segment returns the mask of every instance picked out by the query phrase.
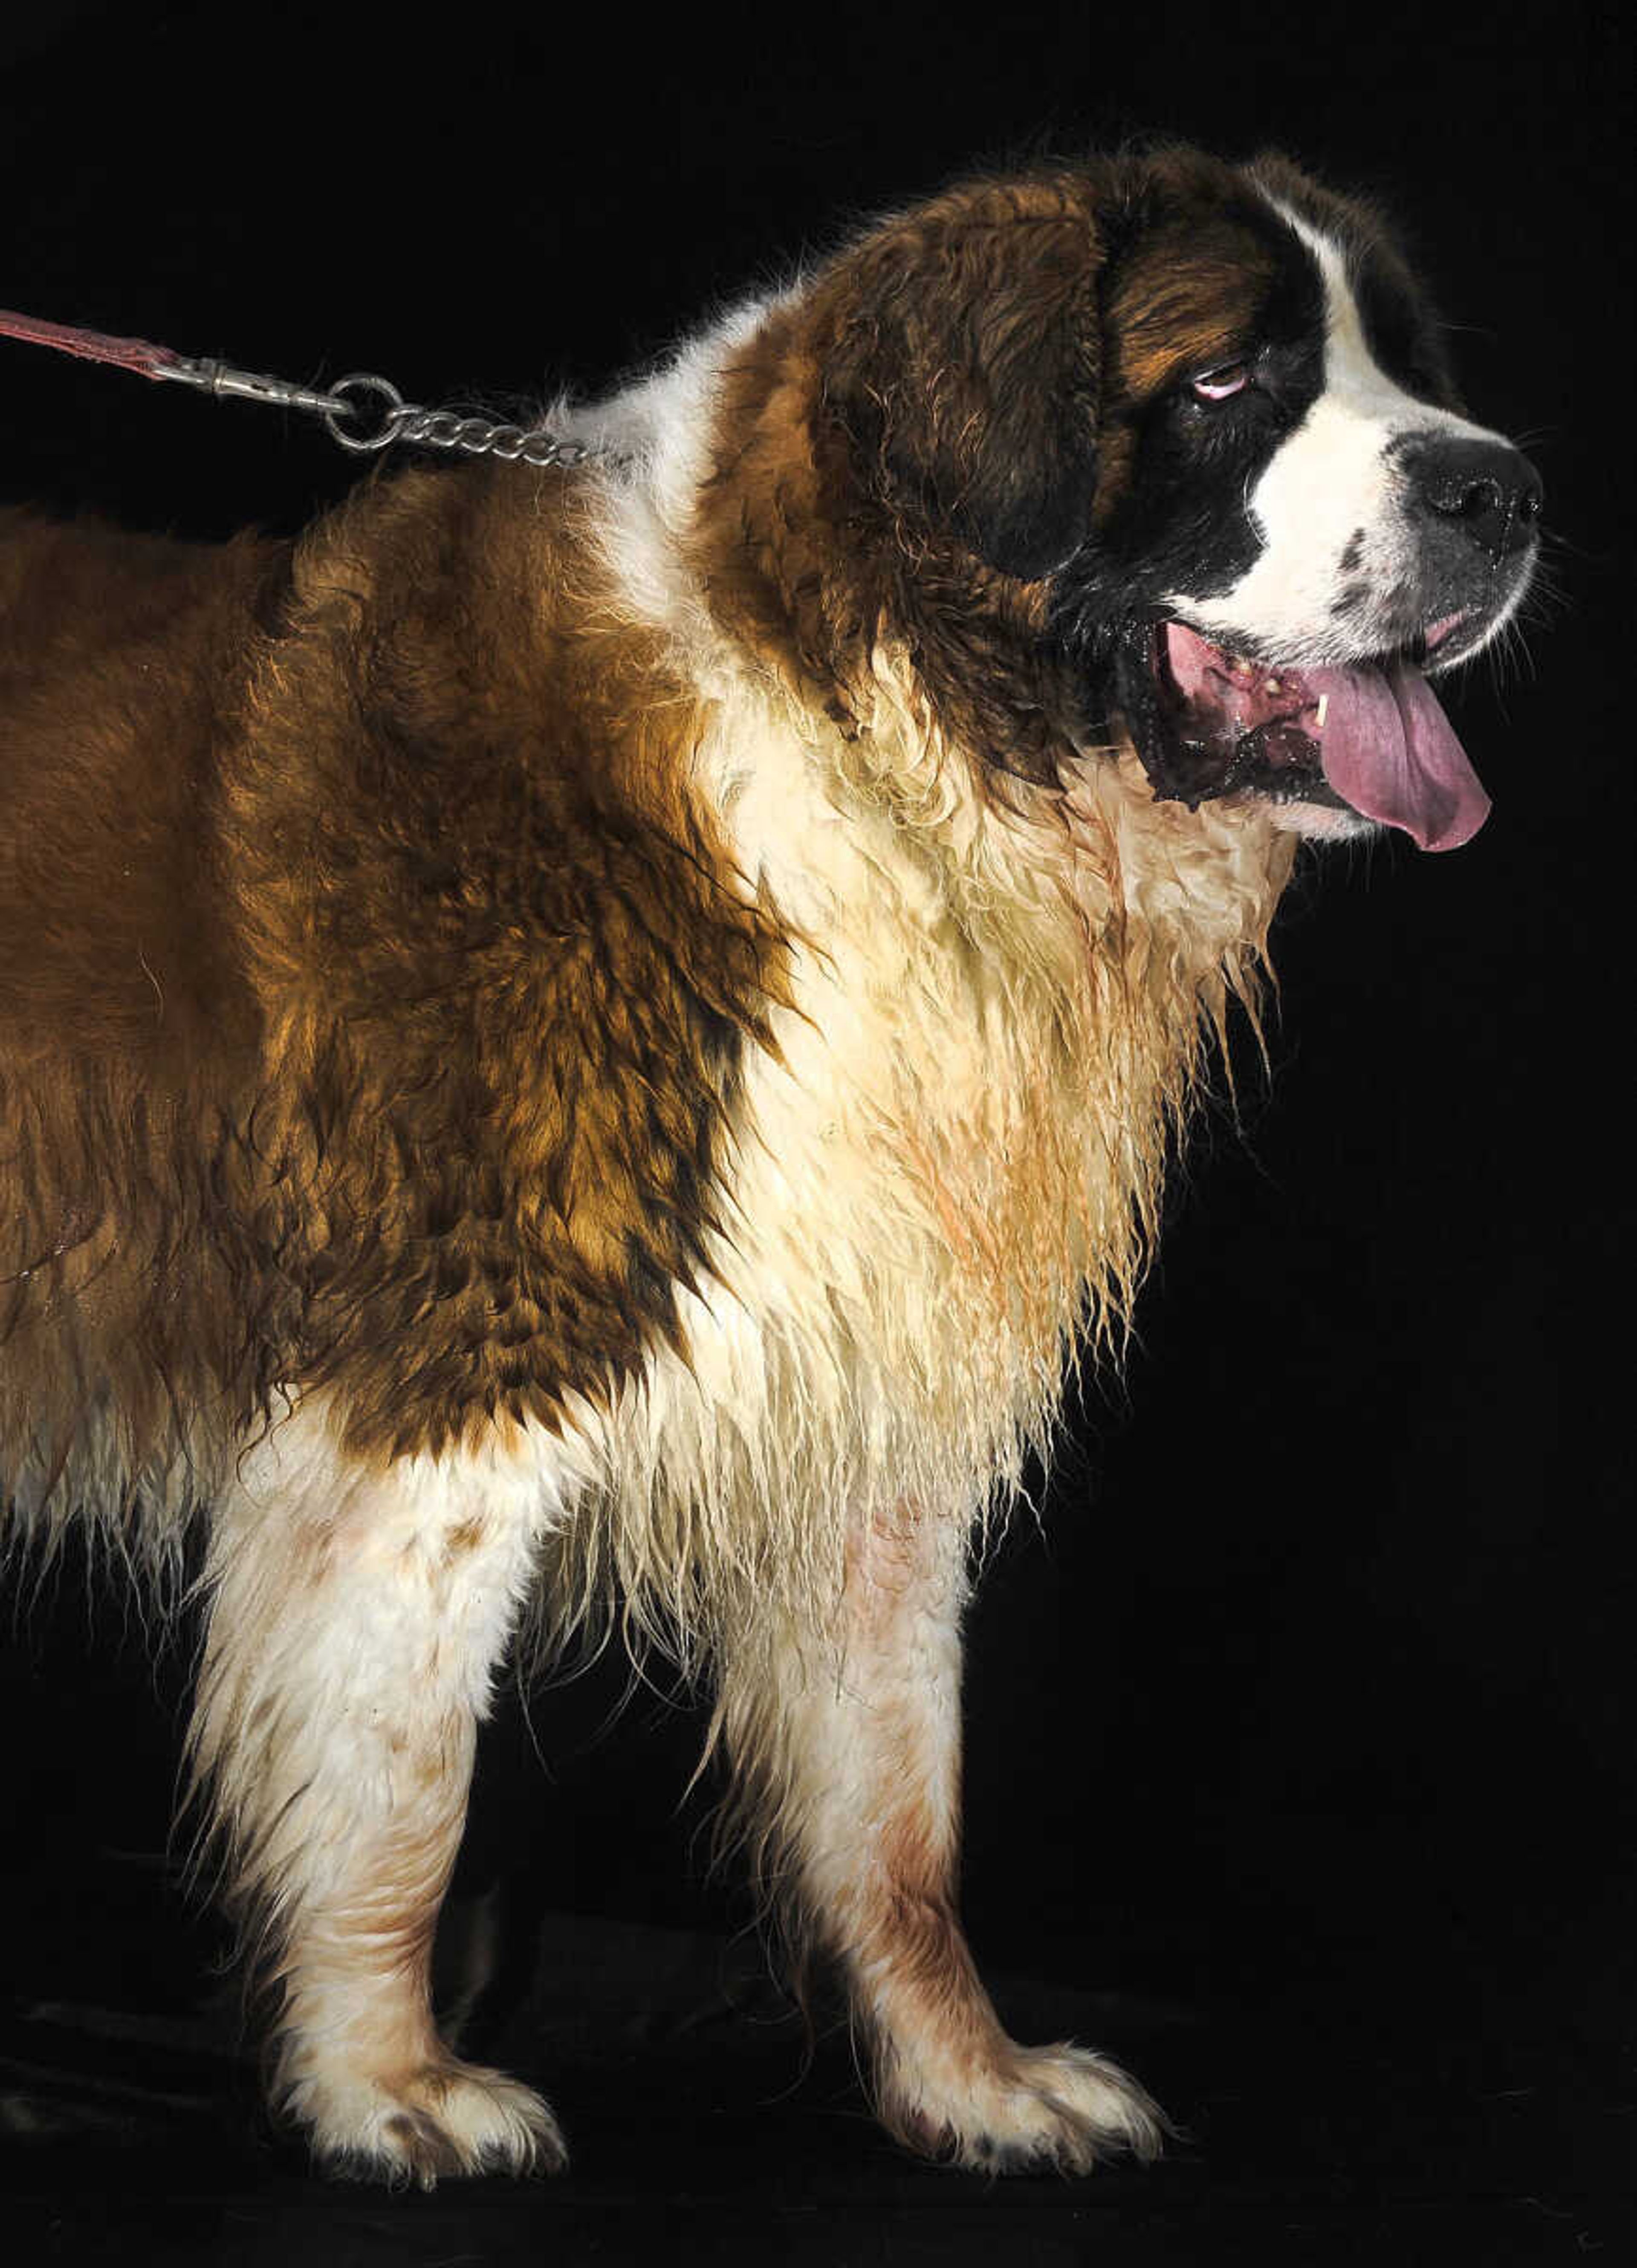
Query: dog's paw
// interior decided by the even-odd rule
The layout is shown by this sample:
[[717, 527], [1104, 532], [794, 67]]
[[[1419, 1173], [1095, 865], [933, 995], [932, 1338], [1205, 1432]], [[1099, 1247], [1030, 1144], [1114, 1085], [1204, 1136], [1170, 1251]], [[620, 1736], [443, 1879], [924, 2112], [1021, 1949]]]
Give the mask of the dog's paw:
[[304, 2079], [290, 2088], [285, 2101], [291, 2116], [307, 2130], [314, 2154], [323, 2170], [340, 2178], [432, 2189], [439, 2179], [490, 2174], [515, 2176], [559, 2172], [567, 2163], [567, 2150], [553, 2114], [541, 2096], [496, 2071], [468, 2066], [449, 2058], [386, 2080], [358, 2075]]
[[1066, 2043], [1029, 2050], [1007, 2043], [1003, 2050], [954, 2079], [937, 2080], [898, 2066], [882, 2088], [881, 2114], [889, 2131], [916, 2152], [961, 2169], [992, 2175], [1049, 2171], [1080, 2176], [1119, 2155], [1150, 2160], [1158, 2154], [1169, 2129], [1164, 2115], [1138, 2082], [1102, 2055]]

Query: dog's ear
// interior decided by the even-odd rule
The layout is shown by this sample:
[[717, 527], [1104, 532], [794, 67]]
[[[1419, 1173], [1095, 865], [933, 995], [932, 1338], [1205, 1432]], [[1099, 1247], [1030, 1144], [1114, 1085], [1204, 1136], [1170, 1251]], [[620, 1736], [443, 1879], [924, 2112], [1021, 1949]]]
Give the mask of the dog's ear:
[[993, 568], [1028, 581], [1057, 569], [1086, 541], [1092, 518], [1100, 379], [1096, 236], [1088, 212], [1060, 195], [994, 188], [956, 192], [881, 230], [837, 268], [837, 328], [824, 372], [824, 401], [849, 436], [858, 474], [885, 501], [924, 523], [949, 529]]

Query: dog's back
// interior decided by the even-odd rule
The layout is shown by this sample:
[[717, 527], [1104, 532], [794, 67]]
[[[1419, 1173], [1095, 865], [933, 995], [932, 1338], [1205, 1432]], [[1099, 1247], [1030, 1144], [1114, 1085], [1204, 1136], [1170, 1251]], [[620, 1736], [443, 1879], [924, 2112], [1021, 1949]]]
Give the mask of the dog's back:
[[215, 753], [273, 548], [246, 540], [224, 548], [126, 535], [92, 524], [59, 526], [11, 512], [0, 526], [0, 1151], [5, 1160], [4, 1252], [0, 1258], [0, 1474], [24, 1513], [122, 1505], [126, 1489], [111, 1466], [163, 1468], [211, 1410], [231, 1423], [228, 1333], [200, 1329], [232, 1298], [208, 1228], [212, 1200], [203, 1163], [234, 1109], [255, 1049], [255, 1008], [235, 954], [212, 850]]

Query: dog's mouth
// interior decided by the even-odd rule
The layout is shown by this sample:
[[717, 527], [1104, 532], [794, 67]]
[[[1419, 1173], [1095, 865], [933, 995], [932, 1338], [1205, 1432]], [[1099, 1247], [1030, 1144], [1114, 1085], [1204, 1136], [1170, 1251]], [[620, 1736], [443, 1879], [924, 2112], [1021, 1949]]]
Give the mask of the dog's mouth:
[[1174, 618], [1136, 628], [1122, 675], [1123, 706], [1134, 744], [1160, 799], [1180, 799], [1192, 807], [1230, 793], [1344, 807], [1407, 832], [1424, 850], [1450, 850], [1469, 840], [1484, 822], [1491, 803], [1423, 673], [1422, 665], [1459, 641], [1459, 616], [1431, 624], [1412, 647], [1358, 665], [1285, 668], [1212, 642]]

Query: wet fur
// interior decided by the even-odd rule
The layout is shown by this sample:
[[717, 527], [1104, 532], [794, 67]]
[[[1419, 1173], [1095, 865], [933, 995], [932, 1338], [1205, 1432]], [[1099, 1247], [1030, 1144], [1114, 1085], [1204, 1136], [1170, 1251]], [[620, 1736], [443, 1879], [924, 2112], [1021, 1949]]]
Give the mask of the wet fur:
[[[1043, 634], [1050, 572], [1119, 497], [1121, 418], [1099, 468], [1096, 281], [1117, 210], [1129, 230], [1144, 195], [1245, 199], [1244, 178], [1187, 154], [964, 188], [862, 239], [793, 291], [741, 312], [576, 428], [621, 453], [586, 470], [415, 469], [367, 486], [298, 541], [197, 547], [13, 519], [0, 546], [0, 1148], [10, 1194], [0, 1231], [0, 1458], [21, 1533], [43, 1544], [79, 1517], [160, 1563], [201, 1523], [210, 1617], [192, 1751], [249, 1932], [279, 1989], [280, 2095], [332, 2164], [396, 2180], [561, 2161], [556, 2122], [526, 2089], [457, 2064], [431, 2024], [426, 1962], [491, 1678], [531, 1601], [555, 1638], [610, 1608], [712, 1680], [735, 1820], [797, 1939], [833, 1956], [848, 1984], [888, 2124], [911, 2144], [971, 2166], [1087, 2165], [1112, 2148], [1154, 2149], [1160, 2119], [1139, 2087], [1088, 2051], [1007, 2041], [977, 1980], [957, 1919], [960, 1620], [973, 1539], [1048, 1438], [1066, 1373], [1087, 1333], [1117, 1339], [1151, 1242], [1166, 1147], [1234, 996], [1250, 998], [1294, 843], [1257, 806], [1160, 804], [1127, 748], [1087, 746], [1073, 682]], [[1127, 262], [1132, 346], [1120, 416], [1162, 375], [1153, 285]]]

